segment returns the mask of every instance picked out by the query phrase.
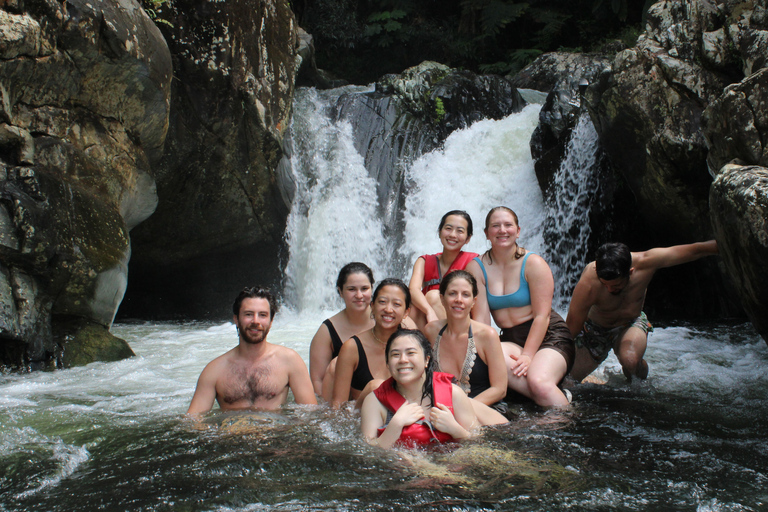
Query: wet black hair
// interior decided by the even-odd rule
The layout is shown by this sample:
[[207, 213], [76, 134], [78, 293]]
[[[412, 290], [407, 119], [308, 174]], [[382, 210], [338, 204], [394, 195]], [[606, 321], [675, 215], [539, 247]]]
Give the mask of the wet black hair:
[[632, 263], [631, 253], [628, 247], [622, 243], [607, 243], [602, 245], [598, 249], [595, 264], [597, 274], [599, 278], [608, 281], [629, 276]]
[[375, 302], [376, 299], [381, 290], [386, 286], [395, 286], [399, 288], [404, 292], [405, 296], [405, 303], [406, 309], [410, 308], [411, 302], [411, 295], [410, 291], [408, 287], [402, 280], [395, 278], [386, 278], [379, 283], [374, 292], [372, 298], [372, 302]]
[[[486, 234], [489, 227], [490, 221], [491, 216], [497, 211], [501, 210], [505, 211], [509, 213], [513, 216], [515, 223], [519, 228], [520, 224], [517, 214], [511, 209], [505, 206], [496, 206], [490, 210], [486, 216], [485, 222], [485, 226], [484, 230]], [[526, 254], [526, 249], [518, 244], [517, 248], [514, 255], [516, 260], [522, 257]], [[490, 249], [485, 252], [484, 256], [487, 255], [490, 262], [493, 263], [492, 260], [491, 251]]]
[[429, 359], [425, 370], [425, 380], [422, 391], [422, 400], [429, 396], [433, 406], [435, 405], [435, 401], [433, 385], [433, 374], [435, 370], [435, 364], [431, 344], [424, 334], [420, 331], [416, 329], [398, 329], [388, 338], [385, 350], [385, 356], [388, 364], [391, 346], [395, 340], [401, 337], [408, 336], [415, 338], [419, 343], [424, 353], [425, 359]]
[[459, 216], [463, 218], [467, 221], [467, 228], [466, 232], [469, 239], [473, 234], [473, 224], [472, 220], [470, 216], [466, 211], [460, 210], [452, 210], [443, 215], [440, 221], [438, 229], [438, 235], [446, 223], [448, 217], [454, 215]]
[[350, 262], [342, 267], [338, 275], [336, 283], [337, 291], [341, 291], [349, 276], [353, 274], [360, 273], [367, 276], [372, 287], [375, 281], [372, 270], [365, 264], [360, 262]]
[[476, 280], [472, 274], [465, 270], [454, 270], [446, 275], [441, 281], [439, 291], [440, 295], [444, 295], [450, 283], [454, 280], [459, 278], [463, 278], [470, 283], [474, 297], [478, 296], [478, 288]]
[[268, 301], [270, 309], [270, 318], [273, 319], [278, 309], [278, 304], [276, 299], [272, 293], [267, 289], [262, 287], [255, 286], [251, 287], [246, 287], [239, 293], [234, 302], [232, 307], [234, 316], [239, 316], [242, 302], [247, 298], [261, 298]]

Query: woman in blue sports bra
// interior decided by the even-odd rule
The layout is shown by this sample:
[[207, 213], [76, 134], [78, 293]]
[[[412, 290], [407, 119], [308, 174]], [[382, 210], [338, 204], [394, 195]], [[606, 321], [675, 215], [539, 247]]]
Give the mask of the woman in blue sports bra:
[[554, 281], [550, 268], [543, 258], [520, 247], [517, 242], [520, 232], [517, 215], [507, 207], [500, 206], [492, 209], [486, 217], [485, 234], [492, 248], [471, 262], [466, 268], [477, 280], [479, 291], [472, 315], [474, 319], [490, 325], [492, 318], [501, 329], [500, 337], [508, 369], [508, 387], [543, 406], [568, 407], [569, 401], [558, 385], [573, 365], [575, 348], [572, 338], [564, 320], [552, 308]]

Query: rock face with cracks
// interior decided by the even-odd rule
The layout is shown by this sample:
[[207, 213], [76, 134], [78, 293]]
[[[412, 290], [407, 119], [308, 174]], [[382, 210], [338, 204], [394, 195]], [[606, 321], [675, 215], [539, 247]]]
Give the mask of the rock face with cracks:
[[88, 331], [91, 345], [102, 344], [91, 359], [80, 359], [78, 365], [93, 359], [121, 358], [132, 354], [130, 347], [107, 333], [126, 288], [128, 262], [131, 251], [128, 232], [152, 213], [158, 202], [149, 163], [161, 153], [167, 129], [172, 71], [170, 54], [161, 33], [139, 5], [131, 0], [92, 3], [78, 0], [21, 2], [12, 0], [0, 6], [0, 297], [0, 363], [20, 368], [37, 368], [52, 360], [64, 365], [70, 360], [67, 340], [78, 340], [81, 331]]
[[197, 0], [173, 1], [171, 10], [163, 15], [169, 24], [160, 24], [170, 47], [174, 68], [168, 136], [162, 156], [154, 168], [160, 205], [154, 215], [131, 233], [133, 248], [128, 293], [120, 311], [121, 317], [158, 318], [229, 318], [231, 301], [243, 287], [257, 284], [271, 286], [279, 283], [284, 230], [288, 211], [277, 186], [275, 169], [283, 153], [283, 139], [289, 123], [295, 79], [305, 55], [298, 27], [287, 2], [269, 0], [213, 2]]

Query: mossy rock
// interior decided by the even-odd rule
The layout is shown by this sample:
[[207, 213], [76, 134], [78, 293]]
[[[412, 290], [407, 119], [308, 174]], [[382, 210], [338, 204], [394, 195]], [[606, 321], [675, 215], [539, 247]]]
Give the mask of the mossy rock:
[[53, 328], [58, 331], [56, 336], [62, 351], [60, 359], [60, 367], [67, 368], [86, 365], [96, 361], [108, 362], [120, 360], [135, 356], [135, 354], [126, 341], [111, 334], [108, 329], [103, 326], [83, 320], [65, 322]]

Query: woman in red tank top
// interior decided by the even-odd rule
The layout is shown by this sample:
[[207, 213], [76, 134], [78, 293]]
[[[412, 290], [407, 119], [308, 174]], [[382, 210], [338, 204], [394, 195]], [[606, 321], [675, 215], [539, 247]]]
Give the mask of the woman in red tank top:
[[409, 284], [413, 305], [411, 316], [419, 329], [423, 328], [427, 323], [446, 318], [445, 311], [440, 300], [439, 287], [442, 277], [455, 270], [463, 270], [472, 259], [479, 255], [475, 253], [465, 252], [461, 249], [470, 241], [473, 233], [473, 226], [471, 218], [465, 211], [453, 210], [446, 213], [441, 219], [438, 230], [438, 234], [443, 248], [441, 253], [420, 256], [415, 262]]

